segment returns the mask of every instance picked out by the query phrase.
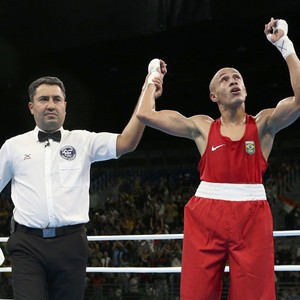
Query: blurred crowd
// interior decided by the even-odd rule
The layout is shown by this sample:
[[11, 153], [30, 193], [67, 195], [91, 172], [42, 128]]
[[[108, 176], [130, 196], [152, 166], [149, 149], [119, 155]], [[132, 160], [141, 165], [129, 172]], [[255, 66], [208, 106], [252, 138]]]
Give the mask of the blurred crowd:
[[[184, 206], [189, 198], [193, 195], [199, 183], [198, 171], [188, 167], [186, 168], [163, 170], [158, 168], [150, 170], [140, 169], [133, 169], [103, 172], [96, 164], [92, 171], [90, 221], [86, 227], [88, 236], [121, 235], [166, 234], [183, 233], [183, 214]], [[181, 267], [181, 252], [182, 240], [161, 240], [89, 241], [89, 267]], [[86, 281], [86, 299], [161, 299], [179, 299], [179, 273], [166, 274], [162, 273], [111, 273], [87, 272]], [[268, 198], [274, 217], [274, 230], [300, 230], [300, 191], [298, 199], [297, 191], [300, 186], [300, 170], [299, 163], [295, 161], [270, 163], [264, 179]], [[276, 253], [275, 265], [288, 264], [300, 265], [300, 237], [279, 237], [275, 239]], [[300, 272], [275, 272], [278, 291], [278, 299], [297, 299], [300, 294]], [[9, 228], [13, 207], [8, 186], [1, 194], [0, 221], [0, 236], [5, 237], [9, 236]], [[0, 282], [0, 297], [12, 297], [10, 273], [1, 273]], [[229, 276], [225, 273], [224, 283], [229, 285]], [[8, 256], [4, 265], [10, 265]], [[5, 242], [1, 246], [5, 254]]]

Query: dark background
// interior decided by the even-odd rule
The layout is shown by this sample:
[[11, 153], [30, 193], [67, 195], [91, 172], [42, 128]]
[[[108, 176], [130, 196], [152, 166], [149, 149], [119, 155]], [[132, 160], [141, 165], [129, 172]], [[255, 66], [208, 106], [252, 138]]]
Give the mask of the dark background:
[[[103, 131], [120, 132], [129, 120], [134, 108], [147, 72], [147, 66], [150, 60], [157, 57], [164, 59], [168, 65], [168, 73], [165, 78], [164, 93], [158, 103], [158, 109], [165, 108], [175, 109], [187, 116], [195, 114], [207, 114], [215, 118], [219, 116], [217, 106], [208, 99], [208, 85], [211, 78], [218, 69], [225, 66], [235, 66], [243, 75], [248, 92], [246, 107], [247, 112], [255, 115], [260, 109], [275, 106], [278, 101], [292, 93], [286, 64], [278, 51], [267, 41], [263, 32], [264, 26], [271, 17], [286, 19], [289, 25], [289, 36], [294, 43], [295, 48], [300, 50], [300, 0], [253, 1], [163, 0], [118, 0], [101, 1], [89, 0], [31, 1], [8, 0], [0, 2], [0, 69], [1, 125], [0, 142], [16, 134], [32, 129], [35, 125], [27, 107], [28, 100], [27, 89], [29, 84], [38, 77], [46, 75], [57, 76], [64, 82], [67, 90], [67, 119], [64, 127], [68, 129], [85, 129], [93, 131]], [[169, 137], [152, 129], [147, 128], [140, 147], [153, 145], [174, 137]], [[298, 133], [299, 121], [285, 130], [284, 138]]]

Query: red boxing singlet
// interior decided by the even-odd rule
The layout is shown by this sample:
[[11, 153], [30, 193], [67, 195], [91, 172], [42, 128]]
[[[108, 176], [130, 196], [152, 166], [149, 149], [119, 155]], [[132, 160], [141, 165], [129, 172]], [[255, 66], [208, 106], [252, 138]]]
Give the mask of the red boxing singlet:
[[262, 153], [259, 142], [258, 132], [255, 120], [252, 116], [246, 115], [245, 133], [240, 140], [234, 141], [220, 134], [220, 119], [215, 120], [211, 125], [208, 137], [207, 147], [198, 165], [201, 182], [194, 196], [189, 200], [184, 209], [184, 235], [182, 253], [182, 260], [180, 296], [180, 300], [214, 300], [221, 299], [223, 274], [225, 266], [229, 262], [230, 272], [230, 289], [228, 293], [228, 299], [233, 300], [247, 299], [252, 300], [275, 300], [274, 261], [273, 226], [272, 215], [262, 182], [262, 177], [267, 167], [267, 162]]
[[241, 183], [262, 184], [262, 177], [267, 167], [267, 162], [262, 153], [260, 146], [257, 129], [254, 117], [246, 114], [246, 125], [245, 132], [242, 138], [237, 141], [233, 141], [229, 138], [221, 135], [220, 129], [221, 123], [220, 119], [215, 120], [211, 125], [209, 133], [207, 147], [198, 164], [198, 168], [200, 175], [200, 180], [208, 182], [221, 183]]

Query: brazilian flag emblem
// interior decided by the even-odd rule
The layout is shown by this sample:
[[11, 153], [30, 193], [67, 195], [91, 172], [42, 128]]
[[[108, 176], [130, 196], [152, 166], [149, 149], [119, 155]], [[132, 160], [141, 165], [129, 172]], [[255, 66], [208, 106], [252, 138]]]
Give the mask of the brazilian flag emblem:
[[247, 153], [251, 155], [255, 153], [255, 145], [254, 141], [246, 141], [245, 144], [245, 148]]

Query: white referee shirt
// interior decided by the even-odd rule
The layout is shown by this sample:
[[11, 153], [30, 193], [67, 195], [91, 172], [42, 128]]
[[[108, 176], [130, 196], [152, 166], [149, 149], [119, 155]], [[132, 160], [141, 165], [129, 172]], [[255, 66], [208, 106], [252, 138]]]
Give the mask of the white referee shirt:
[[60, 142], [54, 142], [51, 138], [48, 142], [38, 142], [38, 127], [33, 130], [8, 139], [3, 145], [0, 151], [0, 192], [11, 181], [11, 195], [14, 206], [14, 217], [17, 222], [26, 226], [37, 228], [56, 227], [88, 222], [89, 202], [90, 171], [91, 163], [117, 158], [116, 153], [116, 142], [118, 134], [105, 132], [97, 133], [81, 130], [68, 131], [61, 128], [62, 138]]

